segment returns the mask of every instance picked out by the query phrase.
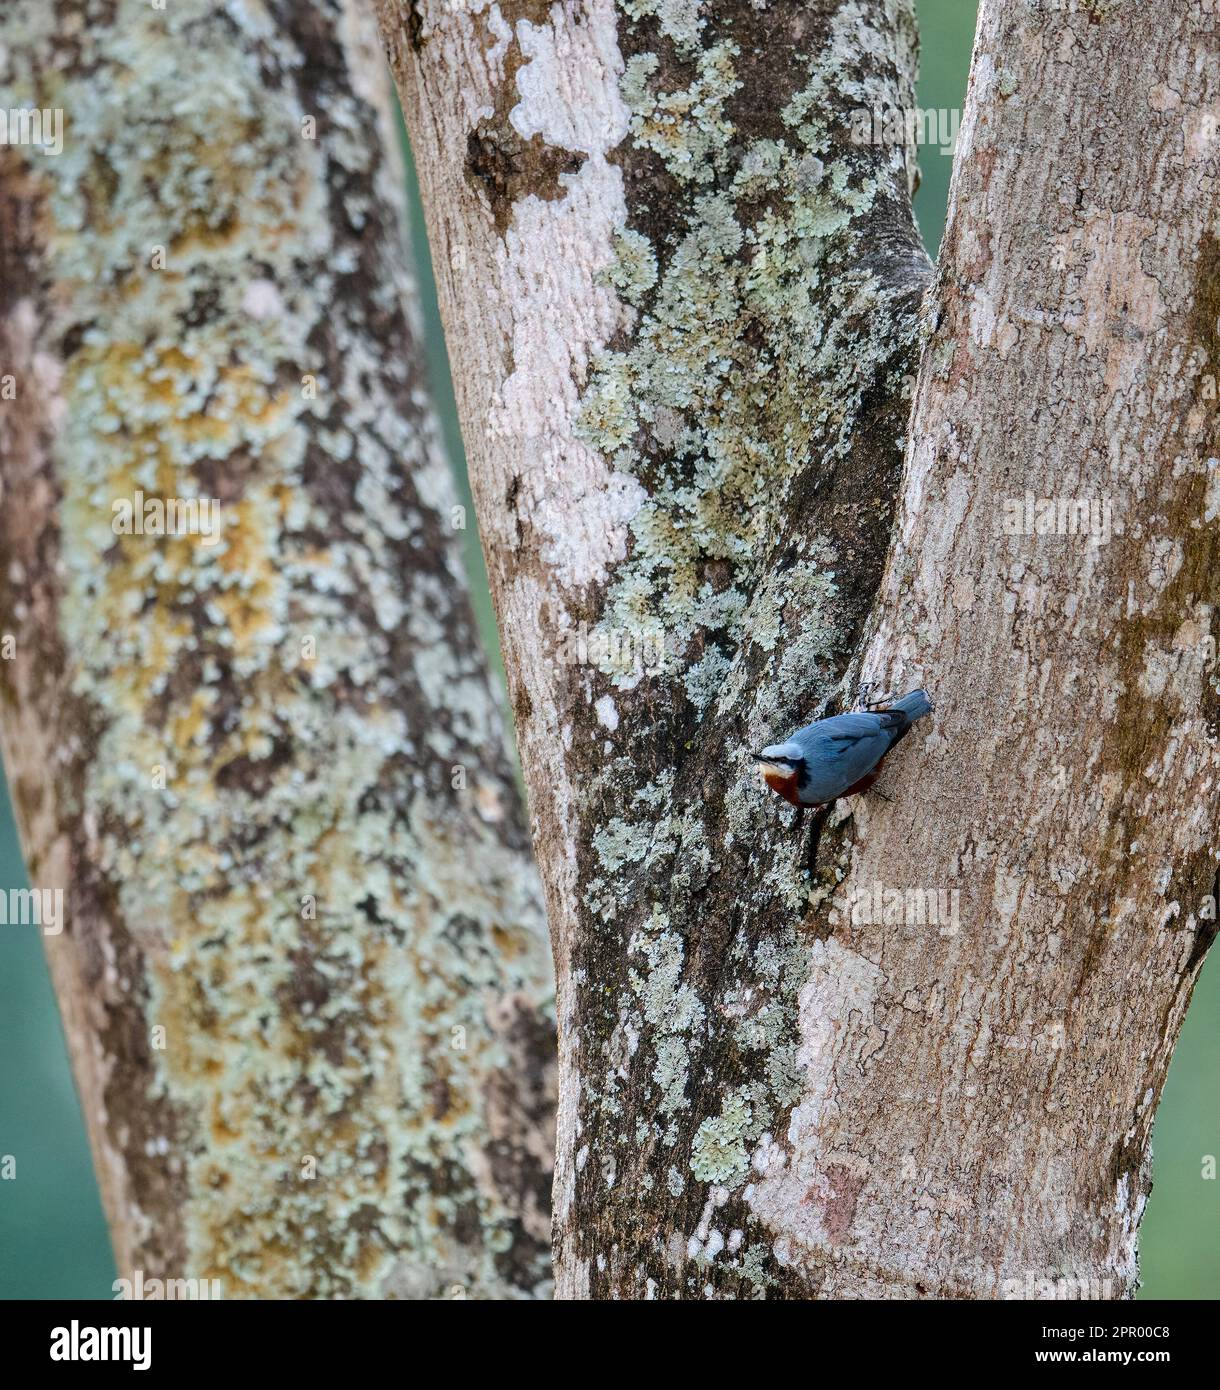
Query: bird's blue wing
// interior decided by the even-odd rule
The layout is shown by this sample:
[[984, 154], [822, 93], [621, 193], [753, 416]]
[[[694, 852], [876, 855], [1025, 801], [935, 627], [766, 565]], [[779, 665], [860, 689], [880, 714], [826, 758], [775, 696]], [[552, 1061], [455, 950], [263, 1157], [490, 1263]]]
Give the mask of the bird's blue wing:
[[878, 714], [861, 712], [841, 715], [822, 721], [819, 725], [809, 726], [821, 736], [835, 743], [845, 742], [849, 743], [878, 735], [886, 725]]
[[816, 801], [827, 801], [838, 795], [870, 772], [888, 749], [893, 740], [895, 729], [884, 715], [863, 712], [836, 716], [807, 727], [794, 735], [792, 741], [801, 744], [805, 759], [804, 775], [800, 790]]

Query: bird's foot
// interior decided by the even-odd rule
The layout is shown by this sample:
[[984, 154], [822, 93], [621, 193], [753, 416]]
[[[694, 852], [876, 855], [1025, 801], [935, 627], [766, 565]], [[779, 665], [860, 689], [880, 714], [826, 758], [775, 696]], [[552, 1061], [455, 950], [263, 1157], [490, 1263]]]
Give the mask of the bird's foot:
[[879, 686], [877, 682], [861, 682], [857, 692], [854, 707], [857, 710], [869, 711], [886, 708], [893, 703], [893, 695], [876, 696]]

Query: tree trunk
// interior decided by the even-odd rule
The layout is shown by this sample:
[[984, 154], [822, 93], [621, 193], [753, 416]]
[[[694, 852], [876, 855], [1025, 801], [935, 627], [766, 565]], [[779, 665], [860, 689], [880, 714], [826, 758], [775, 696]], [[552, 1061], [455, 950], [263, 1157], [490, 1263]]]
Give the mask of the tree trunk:
[[[122, 1278], [219, 1278], [224, 1296], [529, 1296], [549, 1288], [550, 1029], [541, 903], [493, 692], [476, 643], [454, 525], [461, 520], [422, 380], [413, 290], [402, 255], [401, 171], [371, 15], [350, 4], [276, 4], [265, 10], [179, 0], [161, 12], [140, 0], [50, 7], [30, 0], [5, 13], [3, 79], [11, 103], [64, 111], [63, 153], [7, 146], [0, 189], [2, 359], [17, 393], [3, 408], [3, 625], [16, 644], [2, 668], [4, 754], [33, 888], [64, 892], [64, 929], [46, 942]], [[151, 499], [216, 500], [196, 534], [159, 534]]]
[[[1172, 0], [1127, 7], [983, 1], [945, 248], [933, 288], [909, 212], [914, 153], [907, 143], [860, 142], [860, 114], [913, 108], [915, 29], [907, 0], [779, 0], [771, 5], [495, 4], [479, 10], [378, 0], [421, 172], [462, 418], [508, 668], [558, 968], [561, 1053], [555, 1226], [558, 1291], [567, 1297], [979, 1297], [1073, 1291], [1123, 1297], [1136, 1285], [1135, 1236], [1147, 1189], [1148, 1133], [1174, 1042], [1214, 924], [1217, 830], [1214, 666], [1216, 469], [1200, 376], [1217, 345], [1216, 244], [1209, 231], [1219, 108], [1211, 24]], [[807, 878], [789, 811], [755, 783], [746, 753], [850, 702], [862, 676], [895, 693], [926, 683], [940, 708], [896, 753], [881, 797], [839, 801]], [[1113, 535], [1071, 534], [1082, 517]]]

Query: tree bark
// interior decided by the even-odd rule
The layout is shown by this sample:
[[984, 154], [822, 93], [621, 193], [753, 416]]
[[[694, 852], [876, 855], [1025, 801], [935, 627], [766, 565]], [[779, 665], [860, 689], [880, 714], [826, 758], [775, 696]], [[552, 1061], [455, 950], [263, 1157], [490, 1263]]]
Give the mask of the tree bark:
[[[63, 153], [7, 146], [0, 183], [0, 358], [17, 391], [3, 407], [3, 616], [16, 647], [1, 667], [4, 755], [33, 887], [64, 891], [65, 929], [46, 943], [122, 1278], [217, 1278], [225, 1296], [531, 1296], [548, 1290], [553, 1046], [541, 903], [495, 698], [478, 648], [460, 562], [454, 494], [423, 381], [401, 216], [401, 170], [371, 14], [348, 2], [239, 7], [180, 0], [160, 12], [141, 0], [47, 5], [30, 1], [5, 12], [2, 79], [10, 102], [66, 113]], [[216, 499], [220, 531], [207, 537], [122, 533], [115, 506], [145, 499]]]
[[[1132, 1293], [1154, 1105], [1214, 923], [1216, 860], [1214, 422], [1199, 380], [1217, 349], [1216, 244], [1209, 228], [1217, 157], [1215, 22], [1173, 0], [1129, 7], [983, 1], [945, 245], [934, 286], [910, 216], [913, 149], [852, 139], [854, 113], [912, 109], [916, 36], [907, 0], [824, 0], [701, 7], [647, 1], [469, 6], [378, 0], [420, 171], [470, 467], [501, 628], [559, 977], [560, 1109], [556, 1180], [557, 1289], [566, 1297], [1028, 1296]], [[850, 702], [862, 677], [891, 692], [928, 684], [940, 708], [895, 754], [888, 793], [838, 803], [806, 878], [788, 811], [754, 782], [746, 753]], [[1113, 520], [1112, 537], [1024, 532], [1026, 492]]]

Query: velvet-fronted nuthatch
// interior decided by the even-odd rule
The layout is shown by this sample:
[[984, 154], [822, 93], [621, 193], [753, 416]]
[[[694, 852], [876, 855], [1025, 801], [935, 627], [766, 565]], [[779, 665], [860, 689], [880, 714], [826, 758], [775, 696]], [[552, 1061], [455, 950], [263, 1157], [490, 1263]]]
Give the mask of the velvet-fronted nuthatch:
[[864, 792], [879, 778], [884, 758], [919, 719], [935, 708], [925, 690], [919, 689], [884, 707], [838, 715], [815, 722], [793, 733], [786, 741], [766, 747], [754, 756], [765, 785], [799, 809], [802, 821], [805, 807], [821, 808], [811, 831], [808, 858], [811, 869], [816, 855], [818, 835], [835, 799]]
[[883, 759], [919, 719], [935, 708], [923, 689], [912, 691], [886, 708], [843, 714], [819, 720], [795, 732], [784, 742], [766, 747], [754, 756], [765, 784], [795, 806], [823, 806], [843, 796], [865, 792], [880, 775]]

